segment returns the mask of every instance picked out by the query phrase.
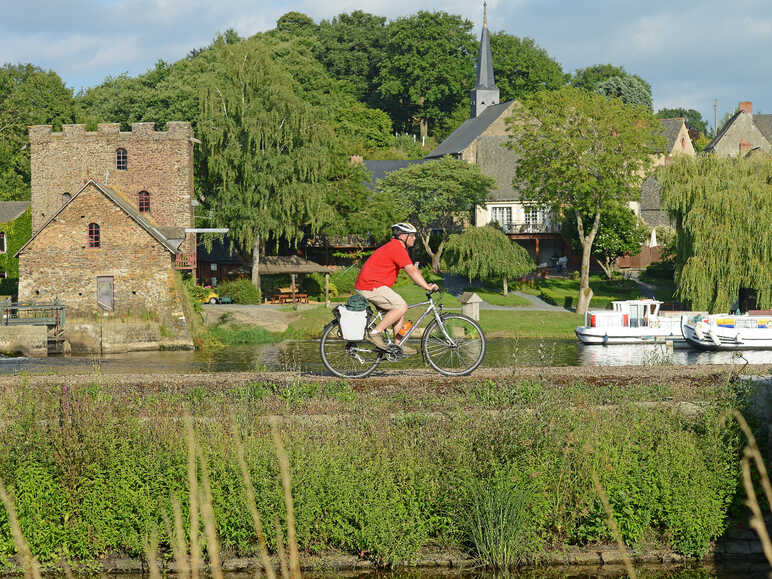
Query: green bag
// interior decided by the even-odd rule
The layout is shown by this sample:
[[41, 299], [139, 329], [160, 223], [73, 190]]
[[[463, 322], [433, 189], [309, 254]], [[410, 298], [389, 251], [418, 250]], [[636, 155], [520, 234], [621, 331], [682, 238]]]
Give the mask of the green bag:
[[357, 293], [355, 293], [348, 299], [345, 305], [346, 309], [350, 311], [363, 311], [367, 309], [369, 305], [368, 300], [361, 295]]

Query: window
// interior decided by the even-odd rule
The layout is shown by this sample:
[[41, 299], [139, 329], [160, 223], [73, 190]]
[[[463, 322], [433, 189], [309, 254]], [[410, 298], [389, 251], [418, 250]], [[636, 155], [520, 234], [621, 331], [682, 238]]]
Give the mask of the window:
[[0, 232], [0, 253], [6, 253], [6, 243], [5, 234], [4, 232]]
[[7, 272], [3, 270], [4, 271], [0, 271], [0, 279], [7, 279]]
[[529, 207], [524, 208], [525, 219], [525, 223], [531, 225], [538, 225], [541, 221], [540, 217], [541, 217], [539, 209], [536, 207]]
[[116, 170], [127, 170], [128, 164], [128, 157], [126, 149], [122, 148], [118, 148], [116, 151]]
[[88, 227], [88, 248], [97, 248], [101, 247], [100, 232], [100, 226], [96, 223], [90, 223]]
[[141, 191], [138, 195], [138, 206], [139, 212], [144, 213], [150, 213], [150, 193], [146, 191]]
[[506, 227], [511, 224], [512, 220], [512, 207], [491, 207], [491, 221], [496, 222], [502, 226]]
[[62, 194], [62, 205], [65, 205], [72, 197], [70, 193], [68, 192], [66, 192]]

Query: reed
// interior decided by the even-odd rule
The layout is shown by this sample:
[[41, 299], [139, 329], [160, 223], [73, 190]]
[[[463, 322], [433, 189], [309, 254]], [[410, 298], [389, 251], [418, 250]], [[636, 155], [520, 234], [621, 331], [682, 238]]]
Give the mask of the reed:
[[149, 579], [161, 579], [161, 575], [158, 560], [158, 540], [157, 531], [153, 530], [150, 535], [146, 540], [144, 544], [144, 550], [148, 566]]
[[239, 465], [244, 486], [247, 504], [258, 539], [259, 551], [264, 571], [269, 579], [275, 579], [276, 576], [273, 567], [268, 551], [264, 532], [259, 512], [257, 508], [252, 481], [246, 461], [244, 447], [235, 417], [231, 416], [232, 430], [237, 453], [237, 458]]
[[173, 530], [168, 528], [169, 526], [167, 521], [167, 530], [169, 535], [177, 572], [181, 579], [187, 579], [191, 576], [190, 561], [187, 555], [187, 547], [185, 539], [185, 533], [183, 525], [181, 505], [176, 497], [172, 497], [171, 501], [173, 513]]
[[188, 474], [189, 494], [190, 520], [190, 564], [191, 576], [195, 579], [199, 577], [201, 568], [199, 536], [199, 495], [198, 484], [196, 442], [191, 415], [186, 414], [185, 419], [185, 438], [188, 451], [187, 470]]
[[0, 499], [6, 509], [13, 539], [17, 552], [21, 555], [23, 570], [26, 578], [31, 579], [41, 579], [41, 576], [38, 563], [35, 557], [33, 556], [19, 524], [14, 501], [7, 492], [4, 483], [0, 480]]
[[291, 579], [295, 579], [301, 577], [298, 548], [297, 544], [293, 501], [291, 489], [291, 482], [289, 468], [289, 461], [288, 456], [284, 448], [278, 428], [278, 421], [275, 417], [271, 422], [271, 430], [274, 444], [279, 464], [281, 480], [283, 488], [287, 522], [287, 538], [289, 554], [289, 575]]
[[211, 573], [214, 579], [223, 579], [222, 567], [220, 558], [219, 543], [216, 530], [216, 524], [213, 506], [213, 500], [207, 465], [204, 455], [200, 453], [200, 457], [202, 476], [202, 488], [200, 492], [200, 496], [201, 512], [205, 528], [207, 553], [208, 553]]
[[772, 567], [772, 544], [755, 491], [751, 475], [751, 460], [758, 472], [768, 505], [772, 506], [772, 485], [757, 443], [744, 416], [735, 410], [731, 412], [746, 436], [748, 442], [743, 451], [743, 456], [741, 463], [743, 478], [743, 482], [747, 497], [746, 504], [751, 512], [750, 526], [756, 531], [762, 544], [763, 551], [768, 562]]
[[594, 468], [591, 473], [594, 488], [602, 503], [607, 516], [607, 521], [620, 551], [627, 572], [630, 579], [636, 579], [636, 573], [631, 559], [627, 551], [627, 549], [616, 521], [610, 502], [603, 486], [600, 481]]

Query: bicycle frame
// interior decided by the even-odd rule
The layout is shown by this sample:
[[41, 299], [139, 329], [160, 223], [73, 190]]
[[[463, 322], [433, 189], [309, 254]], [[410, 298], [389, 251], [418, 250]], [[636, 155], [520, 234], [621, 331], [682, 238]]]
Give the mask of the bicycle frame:
[[[412, 325], [410, 329], [401, 338], [400, 342], [403, 342], [409, 338], [416, 328], [418, 328], [423, 321], [430, 313], [434, 313], [434, 317], [442, 331], [444, 337], [451, 345], [456, 346], [456, 342], [447, 332], [440, 316], [441, 314], [442, 306], [436, 304], [429, 294], [427, 294], [428, 298], [426, 301], [408, 305], [408, 310], [423, 306], [428, 306], [427, 308]], [[383, 316], [380, 310], [376, 308], [376, 317], [381, 320]]]

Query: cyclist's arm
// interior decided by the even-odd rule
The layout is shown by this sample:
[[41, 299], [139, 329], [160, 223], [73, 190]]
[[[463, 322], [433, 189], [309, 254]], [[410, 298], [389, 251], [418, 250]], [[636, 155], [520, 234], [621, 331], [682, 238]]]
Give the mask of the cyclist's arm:
[[436, 291], [440, 287], [433, 283], [431, 284], [427, 283], [423, 277], [419, 269], [413, 264], [410, 264], [406, 266], [405, 265], [404, 269], [406, 273], [414, 283], [423, 289], [427, 291]]

